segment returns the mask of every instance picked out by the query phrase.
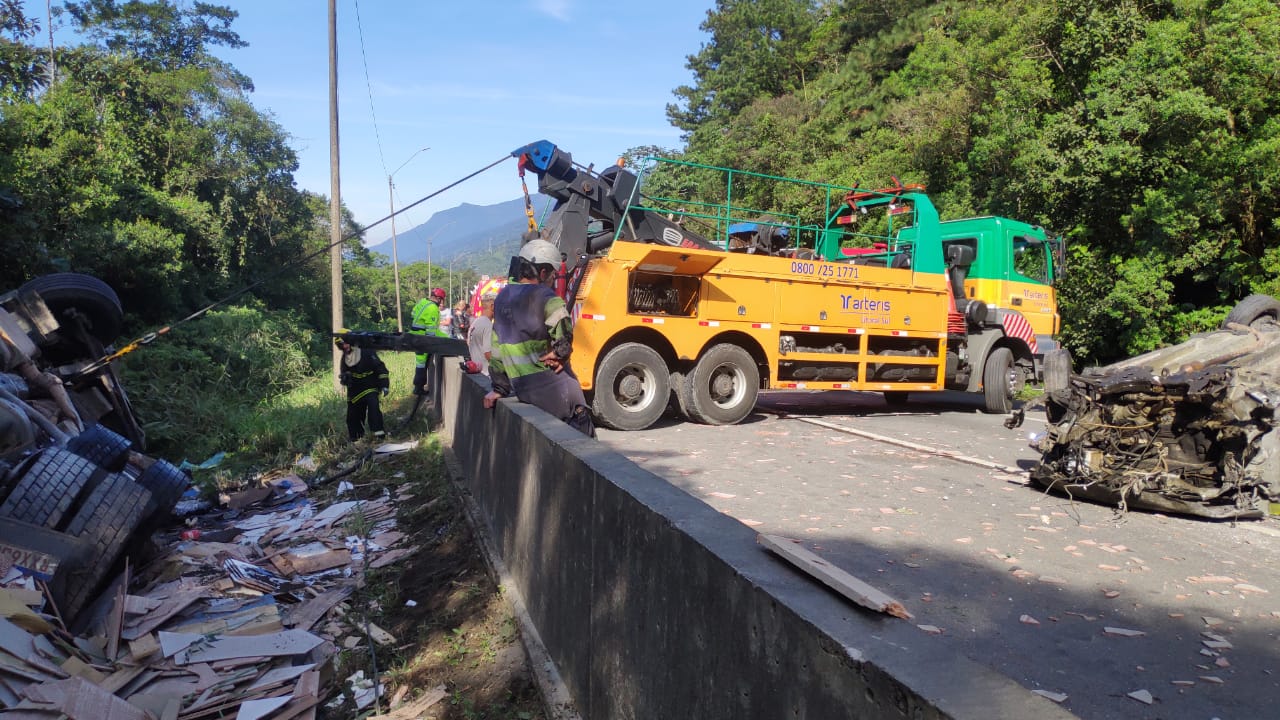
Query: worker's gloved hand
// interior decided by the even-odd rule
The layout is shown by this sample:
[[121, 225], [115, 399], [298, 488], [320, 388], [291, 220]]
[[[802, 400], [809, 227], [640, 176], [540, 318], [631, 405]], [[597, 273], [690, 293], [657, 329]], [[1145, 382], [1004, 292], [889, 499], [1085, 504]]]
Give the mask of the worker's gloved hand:
[[472, 374], [480, 372], [480, 369], [476, 362], [469, 360], [465, 362], [465, 372]]
[[386, 397], [389, 393], [389, 389], [384, 387], [381, 391], [382, 396]]
[[350, 373], [342, 372], [339, 376], [339, 382], [343, 385], [347, 385], [349, 381], [350, 377]]

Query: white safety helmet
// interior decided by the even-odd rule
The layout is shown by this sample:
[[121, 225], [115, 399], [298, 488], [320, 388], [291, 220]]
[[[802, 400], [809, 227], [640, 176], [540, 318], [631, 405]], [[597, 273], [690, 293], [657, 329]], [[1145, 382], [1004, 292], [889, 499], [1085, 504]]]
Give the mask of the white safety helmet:
[[520, 248], [519, 257], [534, 265], [548, 265], [555, 267], [561, 260], [561, 254], [556, 246], [546, 240], [538, 238], [528, 241]]

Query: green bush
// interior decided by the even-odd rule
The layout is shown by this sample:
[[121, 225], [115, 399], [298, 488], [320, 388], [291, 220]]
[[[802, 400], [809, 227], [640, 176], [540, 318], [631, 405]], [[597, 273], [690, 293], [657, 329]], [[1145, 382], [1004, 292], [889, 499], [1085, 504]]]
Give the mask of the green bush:
[[250, 429], [261, 405], [306, 383], [330, 357], [326, 337], [300, 326], [294, 314], [244, 305], [216, 311], [178, 327], [173, 332], [129, 356], [123, 367], [123, 379], [148, 436], [149, 451], [173, 458], [202, 459], [220, 450], [233, 451], [251, 441]]

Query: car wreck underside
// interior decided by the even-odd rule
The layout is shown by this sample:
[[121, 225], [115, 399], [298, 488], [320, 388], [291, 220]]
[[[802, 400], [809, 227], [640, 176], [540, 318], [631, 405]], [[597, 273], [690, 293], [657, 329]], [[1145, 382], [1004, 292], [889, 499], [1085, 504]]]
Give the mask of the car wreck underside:
[[1188, 341], [1105, 367], [1070, 373], [1070, 358], [1059, 358], [1059, 381], [1046, 383], [1047, 432], [1034, 444], [1044, 455], [1029, 477], [1040, 486], [1124, 509], [1136, 508], [1222, 519], [1264, 518], [1271, 502], [1280, 501], [1280, 434], [1275, 431], [1280, 393], [1280, 326], [1269, 315], [1246, 325], [1231, 321], [1223, 330], [1194, 336]]

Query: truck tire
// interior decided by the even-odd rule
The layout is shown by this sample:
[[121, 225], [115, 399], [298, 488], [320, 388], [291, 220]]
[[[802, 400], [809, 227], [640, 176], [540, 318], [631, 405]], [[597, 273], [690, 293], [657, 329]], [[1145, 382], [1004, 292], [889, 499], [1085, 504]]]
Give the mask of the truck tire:
[[19, 288], [19, 293], [33, 290], [39, 293], [52, 314], [62, 322], [65, 313], [73, 310], [88, 319], [90, 333], [105, 345], [110, 343], [118, 337], [122, 329], [124, 315], [118, 296], [110, 286], [96, 277], [78, 273], [66, 272], [46, 275], [32, 279]]
[[26, 469], [0, 507], [0, 516], [50, 528], [56, 529], [81, 492], [96, 474], [103, 471], [91, 462], [67, 450], [52, 448], [44, 451]]
[[883, 395], [887, 405], [894, 407], [900, 407], [907, 403], [909, 396], [908, 391], [883, 391]]
[[150, 493], [151, 499], [146, 510], [146, 516], [161, 522], [166, 519], [190, 485], [190, 477], [176, 466], [164, 460], [157, 460], [138, 476], [137, 483]]
[[63, 532], [87, 541], [92, 549], [84, 565], [69, 577], [66, 594], [61, 609], [66, 616], [72, 617], [79, 613], [96, 594], [97, 589], [110, 572], [132, 534], [142, 521], [150, 498], [150, 493], [125, 475], [112, 473], [96, 486]]
[[1280, 302], [1268, 295], [1262, 294], [1253, 294], [1245, 298], [1232, 309], [1224, 320], [1221, 327], [1225, 329], [1232, 323], [1238, 324], [1248, 327], [1256, 327], [1261, 324], [1280, 322]]
[[664, 359], [651, 347], [637, 343], [625, 343], [614, 348], [607, 353], [597, 369], [592, 404], [593, 413], [603, 426], [618, 430], [640, 430], [648, 427], [661, 417], [669, 401], [670, 395], [669, 373]]
[[986, 360], [983, 371], [984, 403], [984, 411], [991, 414], [1006, 414], [1012, 411], [1013, 397], [1013, 354], [1008, 348], [998, 347], [991, 351]]
[[96, 423], [67, 441], [66, 449], [111, 472], [118, 472], [123, 470], [133, 443], [128, 439]]
[[683, 419], [690, 419], [689, 378], [690, 369], [682, 365], [679, 369], [670, 372], [669, 381], [674, 402], [675, 409]]
[[752, 356], [745, 350], [737, 345], [722, 343], [712, 347], [699, 358], [688, 378], [689, 418], [697, 422], [712, 425], [728, 425], [740, 422], [754, 409], [759, 389], [759, 371]]

